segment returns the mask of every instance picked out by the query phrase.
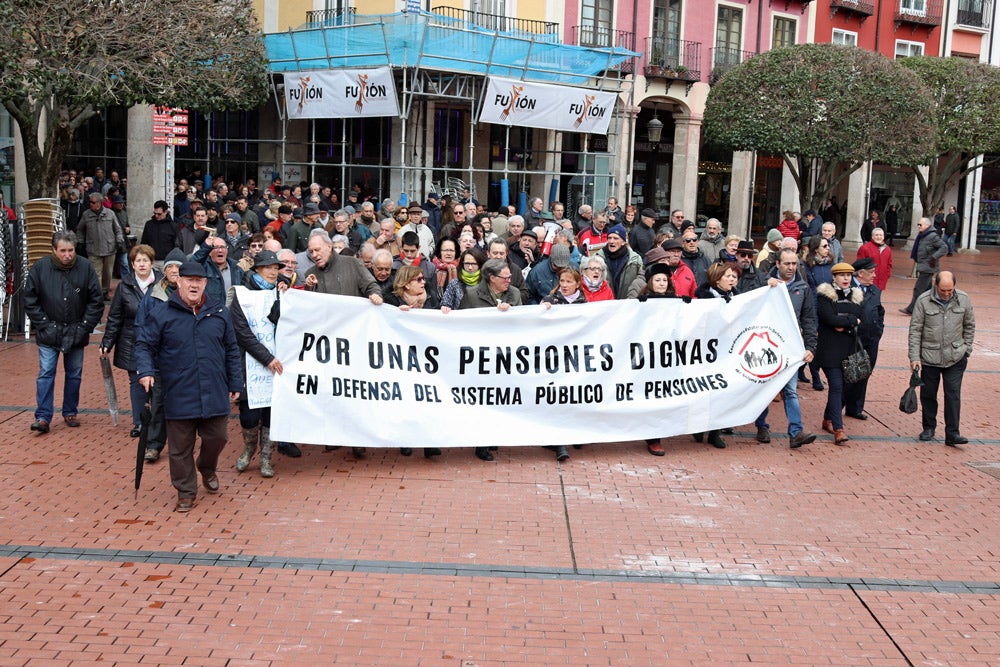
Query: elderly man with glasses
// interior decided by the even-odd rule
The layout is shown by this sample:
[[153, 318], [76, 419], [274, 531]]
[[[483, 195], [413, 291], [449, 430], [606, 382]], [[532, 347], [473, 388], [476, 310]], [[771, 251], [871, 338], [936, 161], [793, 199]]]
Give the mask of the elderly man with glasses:
[[88, 196], [88, 208], [81, 216], [77, 231], [80, 242], [86, 249], [88, 259], [94, 264], [97, 271], [103, 295], [107, 300], [111, 282], [115, 259], [119, 248], [124, 248], [125, 241], [123, 231], [111, 209], [105, 208], [100, 194], [92, 193]]

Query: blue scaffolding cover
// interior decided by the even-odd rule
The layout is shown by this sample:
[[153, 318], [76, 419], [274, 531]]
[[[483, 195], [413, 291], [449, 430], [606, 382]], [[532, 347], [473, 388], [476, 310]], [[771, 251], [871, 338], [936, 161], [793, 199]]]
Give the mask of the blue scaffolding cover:
[[558, 42], [556, 36], [521, 32], [501, 32], [484, 29], [469, 22], [428, 12], [411, 12], [381, 15], [345, 16], [323, 24], [309, 24], [302, 29], [264, 35], [270, 72], [289, 72], [323, 69], [361, 68], [381, 66], [408, 67], [579, 85], [641, 54], [619, 47], [604, 48], [569, 45]]

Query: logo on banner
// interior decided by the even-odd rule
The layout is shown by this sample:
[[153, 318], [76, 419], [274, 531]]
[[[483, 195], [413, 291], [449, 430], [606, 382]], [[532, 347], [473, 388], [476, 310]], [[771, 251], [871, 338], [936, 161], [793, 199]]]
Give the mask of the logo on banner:
[[297, 108], [301, 113], [307, 101], [316, 100], [321, 100], [323, 97], [323, 89], [319, 86], [311, 85], [312, 77], [305, 76], [299, 78], [299, 87], [289, 89], [289, 95], [293, 101], [297, 101]]
[[360, 114], [363, 110], [366, 102], [370, 99], [379, 98], [385, 98], [388, 94], [386, 86], [383, 84], [368, 83], [369, 73], [360, 73], [356, 75], [357, 85], [348, 84], [345, 88], [345, 96], [346, 98], [355, 100], [355, 111]]
[[533, 98], [523, 96], [524, 86], [512, 84], [510, 95], [496, 94], [494, 105], [504, 107], [500, 115], [500, 121], [506, 120], [512, 111], [518, 109], [524, 109], [531, 110], [535, 109], [537, 101]]
[[591, 118], [602, 118], [606, 115], [608, 108], [604, 106], [594, 104], [596, 97], [595, 95], [583, 95], [583, 102], [570, 103], [569, 110], [571, 114], [576, 114], [576, 118], [574, 123], [574, 127], [579, 127], [587, 120]]
[[786, 358], [782, 351], [784, 340], [778, 332], [770, 327], [762, 326], [744, 329], [736, 338], [730, 350], [730, 354], [735, 354], [738, 361], [738, 371], [752, 381], [761, 383], [766, 381], [777, 374], [786, 367]]

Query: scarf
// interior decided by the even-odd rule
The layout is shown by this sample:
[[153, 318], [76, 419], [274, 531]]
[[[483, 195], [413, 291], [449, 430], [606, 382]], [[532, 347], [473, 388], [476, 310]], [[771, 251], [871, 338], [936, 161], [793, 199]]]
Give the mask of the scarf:
[[591, 279], [588, 275], [583, 275], [583, 282], [586, 289], [590, 292], [596, 292], [600, 290], [605, 282], [603, 278], [599, 279], [595, 281]]
[[481, 281], [481, 269], [471, 273], [462, 268], [460, 271], [460, 278], [463, 283], [468, 286], [475, 286]]
[[918, 233], [915, 239], [912, 247], [910, 256], [912, 260], [917, 261], [918, 259], [918, 250], [921, 240], [933, 231], [933, 227], [931, 227], [926, 230]]
[[55, 269], [61, 271], [68, 272], [74, 268], [76, 264], [77, 260], [77, 256], [74, 254], [72, 261], [68, 264], [63, 264], [57, 255], [53, 251], [52, 256], [52, 262]]
[[714, 286], [709, 289], [716, 298], [722, 298], [728, 303], [732, 298], [734, 294], [734, 290], [730, 290], [726, 292], [721, 291], [716, 287]]
[[251, 275], [252, 275], [252, 279], [255, 285], [262, 290], [268, 290], [275, 289], [276, 283], [274, 284], [268, 283], [261, 275], [254, 271]]
[[569, 304], [575, 303], [576, 301], [584, 299], [580, 289], [577, 289], [573, 294], [569, 295], [562, 294], [563, 299]]
[[144, 294], [148, 291], [149, 287], [154, 283], [156, 279], [155, 274], [151, 271], [148, 277], [144, 282], [139, 277], [137, 273], [134, 274], [136, 282], [141, 292]]
[[813, 261], [814, 265], [825, 265], [831, 263], [833, 258], [832, 254], [828, 254], [825, 258], [822, 258], [817, 255], [813, 255]]
[[618, 251], [612, 252], [605, 246], [604, 252], [608, 260], [608, 267], [610, 278], [610, 282], [613, 288], [617, 285], [621, 274], [627, 263], [629, 258], [628, 249], [628, 245], [623, 245]]
[[421, 261], [423, 257], [422, 253], [418, 252], [417, 256], [412, 260], [410, 260], [401, 254], [400, 257], [400, 261], [403, 266], [410, 266], [419, 267]]

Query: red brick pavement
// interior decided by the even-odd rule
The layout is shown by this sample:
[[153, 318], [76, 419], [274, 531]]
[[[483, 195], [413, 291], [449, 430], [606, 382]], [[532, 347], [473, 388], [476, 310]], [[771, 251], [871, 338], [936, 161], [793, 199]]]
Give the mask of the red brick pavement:
[[[106, 406], [94, 347], [88, 351], [81, 403], [83, 428], [67, 429], [58, 417], [47, 437], [29, 433], [37, 356], [31, 343], [0, 343], [0, 546], [84, 549], [73, 561], [56, 553], [0, 560], [0, 665], [117, 663], [174, 664], [528, 665], [792, 664], [1000, 664], [1000, 533], [996, 530], [1000, 481], [964, 464], [1000, 461], [1000, 429], [989, 415], [998, 398], [1000, 301], [991, 293], [1000, 251], [988, 248], [982, 255], [947, 259], [974, 300], [978, 338], [964, 385], [963, 433], [974, 441], [960, 450], [916, 441], [920, 416], [900, 414], [896, 405], [906, 383], [906, 317], [895, 311], [908, 302], [912, 282], [901, 277], [910, 261], [897, 250], [897, 273], [886, 292], [887, 328], [864, 423], [848, 420], [850, 447], [834, 447], [828, 436], [795, 452], [779, 437], [770, 446], [755, 443], [750, 426], [740, 428], [725, 451], [673, 437], [666, 458], [649, 457], [640, 443], [587, 446], [561, 467], [543, 449], [502, 450], [496, 464], [479, 463], [468, 449], [449, 450], [435, 462], [376, 449], [363, 461], [312, 446], [297, 460], [278, 456], [275, 479], [223, 469], [221, 495], [200, 497], [193, 514], [175, 515], [165, 462], [147, 466], [138, 500], [132, 494], [133, 440], [128, 437], [127, 382], [117, 377], [123, 420], [116, 430], [99, 410]], [[826, 394], [802, 387], [805, 423], [817, 432]], [[273, 566], [221, 566], [218, 556], [276, 558]], [[339, 564], [317, 571], [319, 559], [359, 560], [362, 573]], [[713, 585], [712, 576], [756, 578], [751, 585]], [[150, 563], [150, 552], [188, 557], [186, 563]], [[783, 411], [775, 403], [771, 421], [775, 434], [784, 431]], [[236, 459], [238, 425], [233, 421], [227, 465]], [[945, 582], [965, 582], [955, 593], [928, 589]], [[201, 554], [209, 565], [188, 563]]]

